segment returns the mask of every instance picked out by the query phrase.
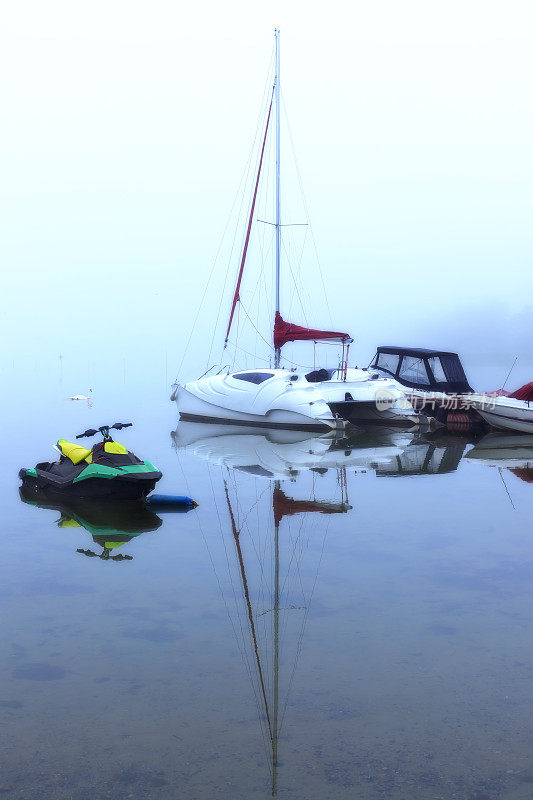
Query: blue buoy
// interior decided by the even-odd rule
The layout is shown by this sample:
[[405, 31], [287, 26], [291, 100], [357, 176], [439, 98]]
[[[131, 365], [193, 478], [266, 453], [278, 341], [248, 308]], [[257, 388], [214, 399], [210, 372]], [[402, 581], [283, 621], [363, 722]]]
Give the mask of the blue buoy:
[[198, 505], [194, 500], [186, 496], [176, 496], [170, 495], [154, 494], [147, 498], [146, 503], [153, 510], [159, 512], [174, 512], [178, 513], [182, 512], [186, 512], [194, 508]]

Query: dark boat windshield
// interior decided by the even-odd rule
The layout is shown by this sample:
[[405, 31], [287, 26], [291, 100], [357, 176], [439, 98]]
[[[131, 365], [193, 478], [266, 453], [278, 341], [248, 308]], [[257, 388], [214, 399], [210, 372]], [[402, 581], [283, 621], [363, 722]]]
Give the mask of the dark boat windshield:
[[458, 354], [444, 351], [438, 351], [419, 348], [379, 347], [371, 365], [372, 368], [392, 376], [405, 386], [422, 390], [429, 390], [453, 393], [465, 393], [473, 391], [469, 385]]

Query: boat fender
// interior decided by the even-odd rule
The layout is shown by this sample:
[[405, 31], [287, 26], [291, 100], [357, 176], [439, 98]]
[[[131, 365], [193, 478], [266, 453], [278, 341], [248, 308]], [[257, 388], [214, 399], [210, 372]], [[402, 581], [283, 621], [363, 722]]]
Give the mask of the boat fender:
[[472, 421], [468, 413], [462, 412], [452, 411], [448, 413], [446, 420], [446, 427], [450, 432], [459, 433], [467, 433], [472, 427]]
[[146, 503], [152, 509], [159, 512], [185, 512], [195, 508], [199, 505], [192, 499], [186, 496], [177, 496], [156, 494], [147, 498]]

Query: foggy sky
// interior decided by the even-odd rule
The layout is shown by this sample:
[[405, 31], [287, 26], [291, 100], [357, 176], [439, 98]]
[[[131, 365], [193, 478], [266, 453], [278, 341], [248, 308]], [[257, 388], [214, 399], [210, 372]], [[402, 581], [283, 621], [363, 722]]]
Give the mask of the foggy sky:
[[[147, 359], [164, 356], [177, 370], [253, 139], [276, 25], [282, 36], [282, 87], [329, 299], [330, 316], [314, 266], [302, 264], [311, 324], [349, 331], [356, 341], [354, 360], [367, 363], [376, 344], [393, 343], [445, 347], [506, 357], [528, 352], [532, 325], [531, 208], [533, 119], [531, 87], [533, 41], [528, 3], [448, 2], [323, 3], [238, 3], [183, 5], [172, 2], [21, 3], [5, 7], [1, 33], [0, 257], [3, 271], [2, 333], [8, 359], [38, 355], [97, 358], [107, 351]], [[194, 338], [181, 377], [196, 377], [202, 370], [221, 294], [209, 291], [200, 319], [201, 334]], [[224, 296], [221, 318], [227, 317], [229, 298]], [[293, 321], [304, 324], [294, 305]]]

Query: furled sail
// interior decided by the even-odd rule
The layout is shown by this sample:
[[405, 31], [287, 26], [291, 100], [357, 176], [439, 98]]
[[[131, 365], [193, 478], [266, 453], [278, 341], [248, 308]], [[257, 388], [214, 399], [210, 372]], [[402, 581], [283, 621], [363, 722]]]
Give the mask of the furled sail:
[[341, 341], [348, 344], [354, 340], [347, 333], [315, 329], [304, 327], [291, 323], [285, 321], [279, 312], [276, 311], [274, 329], [274, 348], [278, 349], [288, 342], [293, 341], [308, 341], [331, 340]]

